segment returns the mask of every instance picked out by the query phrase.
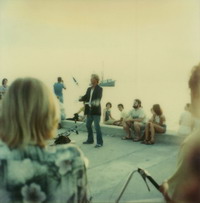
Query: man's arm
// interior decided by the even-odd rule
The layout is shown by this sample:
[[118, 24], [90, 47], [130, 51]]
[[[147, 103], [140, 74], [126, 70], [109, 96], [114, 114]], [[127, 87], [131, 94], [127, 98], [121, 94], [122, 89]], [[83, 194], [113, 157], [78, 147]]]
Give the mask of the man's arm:
[[63, 80], [62, 79], [63, 89], [66, 89], [66, 87]]
[[[128, 119], [125, 120], [136, 122], [143, 122], [145, 120], [146, 116], [144, 112], [142, 110], [138, 118], [131, 118], [129, 117]], [[130, 112], [129, 115], [130, 116]]]
[[134, 121], [138, 122], [142, 122], [144, 119], [145, 118], [134, 118], [136, 119], [129, 118], [131, 119], [126, 119], [126, 121], [131, 121], [136, 122]]
[[89, 94], [89, 88], [88, 88], [85, 95], [80, 98], [79, 101], [81, 101], [86, 102]]

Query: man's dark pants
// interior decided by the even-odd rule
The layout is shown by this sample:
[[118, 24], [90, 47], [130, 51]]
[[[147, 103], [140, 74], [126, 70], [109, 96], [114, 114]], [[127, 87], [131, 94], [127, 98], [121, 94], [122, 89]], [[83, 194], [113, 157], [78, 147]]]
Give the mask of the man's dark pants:
[[103, 141], [102, 136], [100, 125], [100, 115], [87, 115], [86, 128], [87, 126], [88, 133], [88, 137], [87, 141], [89, 142], [93, 142], [94, 140], [92, 127], [92, 123], [94, 122], [94, 126], [96, 131], [97, 138], [96, 136], [97, 142], [97, 144], [103, 145]]

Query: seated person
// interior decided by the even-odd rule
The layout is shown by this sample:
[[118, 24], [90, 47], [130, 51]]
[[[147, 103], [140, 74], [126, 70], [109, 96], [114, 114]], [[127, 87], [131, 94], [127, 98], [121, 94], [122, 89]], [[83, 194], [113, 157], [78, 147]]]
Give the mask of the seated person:
[[61, 203], [72, 202], [87, 202], [87, 183], [85, 159], [79, 148], [70, 144], [51, 147], [47, 146], [47, 142], [55, 136], [59, 118], [59, 109], [58, 102], [55, 97], [47, 87], [39, 80], [32, 78], [21, 78], [15, 80], [11, 85], [1, 104], [2, 108], [0, 115], [0, 130], [0, 202], [57, 202]]
[[185, 106], [184, 110], [186, 110], [181, 114], [180, 118], [179, 123], [178, 135], [182, 136], [186, 136], [190, 134], [192, 131], [194, 127], [194, 121], [193, 117], [191, 113], [191, 104], [187, 103]]
[[120, 119], [115, 121], [113, 124], [119, 126], [123, 126], [123, 123], [127, 117], [127, 113], [124, 111], [124, 107], [123, 104], [118, 104], [118, 108], [120, 112]]
[[103, 111], [103, 123], [107, 125], [113, 125], [113, 124], [115, 121], [116, 120], [112, 117], [111, 112], [112, 105], [109, 101], [107, 104], [106, 102], [106, 107]]
[[[138, 140], [139, 142], [142, 138], [141, 131], [145, 128], [145, 124], [146, 116], [143, 109], [141, 105], [141, 101], [139, 99], [135, 99], [133, 105], [133, 109], [128, 113], [127, 117], [128, 117], [125, 121], [123, 127], [125, 131], [127, 134], [128, 135], [122, 138], [122, 139], [126, 140], [127, 139], [132, 139], [137, 142]], [[134, 140], [131, 135], [131, 131], [132, 127], [135, 133], [135, 137]]]
[[154, 104], [151, 110], [152, 114], [152, 117], [146, 125], [145, 130], [145, 138], [143, 142], [141, 143], [146, 144], [154, 144], [155, 142], [155, 133], [165, 133], [166, 131], [166, 126], [165, 122], [166, 120], [164, 115], [163, 114], [162, 109], [161, 109], [159, 104]]

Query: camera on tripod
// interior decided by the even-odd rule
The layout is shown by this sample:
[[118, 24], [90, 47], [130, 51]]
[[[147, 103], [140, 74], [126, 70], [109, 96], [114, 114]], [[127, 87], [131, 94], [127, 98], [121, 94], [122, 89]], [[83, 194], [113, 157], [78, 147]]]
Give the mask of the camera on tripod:
[[79, 116], [78, 113], [75, 113], [73, 119], [74, 121], [78, 121], [79, 120]]

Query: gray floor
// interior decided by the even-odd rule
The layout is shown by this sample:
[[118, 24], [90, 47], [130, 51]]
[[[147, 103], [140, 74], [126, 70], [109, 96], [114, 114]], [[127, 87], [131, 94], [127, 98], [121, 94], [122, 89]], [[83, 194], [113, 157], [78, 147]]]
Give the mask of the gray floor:
[[[104, 146], [101, 148], [94, 148], [95, 144], [89, 145], [83, 145], [82, 142], [86, 140], [88, 134], [82, 132], [77, 135], [76, 133], [72, 132], [70, 136], [71, 140], [75, 141], [75, 144], [79, 146], [89, 160], [89, 166], [87, 171], [88, 175], [89, 189], [90, 194], [93, 198], [93, 202], [98, 203], [103, 202], [101, 203], [115, 202], [119, 195], [130, 173], [139, 167], [147, 170], [159, 184], [171, 174], [175, 171], [178, 150], [179, 146], [175, 144], [164, 143], [160, 142], [153, 145], [146, 145], [126, 140], [121, 140], [120, 137], [103, 136], [104, 142]], [[161, 202], [162, 195], [149, 183], [151, 191], [149, 192], [144, 182], [138, 173], [135, 173], [123, 195], [120, 202]], [[65, 131], [61, 129], [59, 132]]]

